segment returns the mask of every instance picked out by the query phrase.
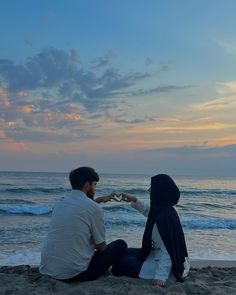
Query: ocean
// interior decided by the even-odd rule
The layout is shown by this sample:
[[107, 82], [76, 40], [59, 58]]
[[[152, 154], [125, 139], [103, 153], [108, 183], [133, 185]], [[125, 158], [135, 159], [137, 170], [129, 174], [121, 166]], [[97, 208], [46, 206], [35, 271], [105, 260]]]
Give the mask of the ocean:
[[[6, 172], [0, 172], [0, 265], [16, 265], [23, 264], [38, 265], [40, 261], [40, 251], [43, 240], [46, 235], [54, 205], [70, 188], [68, 173]], [[236, 178], [231, 178], [172, 176], [182, 192], [180, 201], [176, 208], [180, 216], [185, 234], [188, 250], [190, 258], [236, 260]], [[102, 205], [104, 212], [107, 238], [108, 242], [118, 238], [124, 239], [130, 247], [137, 247], [141, 246], [142, 235], [144, 230], [146, 218], [134, 209], [128, 203], [118, 202], [110, 202]], [[100, 180], [97, 186], [96, 197], [106, 195], [112, 192], [120, 193], [125, 192], [136, 196], [141, 200], [149, 203], [149, 194], [147, 190], [150, 184], [150, 175], [104, 174], [100, 174]]]

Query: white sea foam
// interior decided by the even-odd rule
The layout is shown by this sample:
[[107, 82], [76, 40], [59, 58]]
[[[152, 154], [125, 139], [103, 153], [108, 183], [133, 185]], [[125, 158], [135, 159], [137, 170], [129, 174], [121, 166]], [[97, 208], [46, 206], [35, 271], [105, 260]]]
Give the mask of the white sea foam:
[[25, 265], [38, 266], [40, 263], [40, 252], [38, 251], [23, 250], [23, 251], [18, 250], [16, 251], [9, 251], [3, 250], [5, 251], [1, 251], [0, 256], [0, 266], [8, 266]]
[[40, 215], [47, 214], [51, 212], [52, 212], [52, 207], [44, 205], [36, 205], [20, 204], [16, 205], [8, 204], [0, 204], [0, 210], [6, 213], [17, 214], [27, 214]]

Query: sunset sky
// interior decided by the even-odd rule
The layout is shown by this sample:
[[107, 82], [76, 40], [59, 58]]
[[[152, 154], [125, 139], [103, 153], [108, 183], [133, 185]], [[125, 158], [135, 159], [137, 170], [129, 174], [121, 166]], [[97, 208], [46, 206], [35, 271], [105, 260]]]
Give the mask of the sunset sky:
[[64, 172], [81, 165], [93, 166], [100, 172], [129, 173], [158, 173], [163, 172], [178, 175], [236, 176], [236, 0], [230, 0], [152, 0], [148, 1], [130, 0], [50, 0], [13, 0], [0, 2], [0, 170], [29, 171], [59, 171]]

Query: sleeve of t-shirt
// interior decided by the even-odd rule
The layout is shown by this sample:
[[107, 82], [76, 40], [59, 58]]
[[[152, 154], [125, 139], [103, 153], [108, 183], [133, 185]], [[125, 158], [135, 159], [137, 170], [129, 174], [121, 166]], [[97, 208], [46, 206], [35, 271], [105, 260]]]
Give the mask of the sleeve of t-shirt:
[[105, 231], [104, 218], [103, 209], [98, 207], [92, 214], [94, 215], [92, 216], [91, 217], [91, 235], [95, 245], [99, 244], [105, 241]]

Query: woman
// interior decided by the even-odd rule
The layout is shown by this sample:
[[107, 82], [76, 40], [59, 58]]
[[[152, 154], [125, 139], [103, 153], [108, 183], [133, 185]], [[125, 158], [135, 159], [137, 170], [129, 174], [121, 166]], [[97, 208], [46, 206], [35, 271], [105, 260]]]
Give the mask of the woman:
[[180, 192], [172, 178], [164, 174], [160, 174], [151, 178], [150, 197], [150, 206], [138, 200], [137, 197], [125, 194], [122, 194], [122, 201], [131, 202], [131, 206], [139, 211], [148, 217], [143, 237], [141, 249], [127, 249], [125, 253], [117, 264], [112, 269], [113, 274], [117, 276], [124, 275], [146, 279], [153, 279], [154, 285], [158, 285], [164, 287], [170, 274], [174, 276], [176, 280], [182, 282], [184, 278], [188, 275], [189, 269], [188, 255], [184, 235], [178, 214], [173, 206], [179, 202]]

